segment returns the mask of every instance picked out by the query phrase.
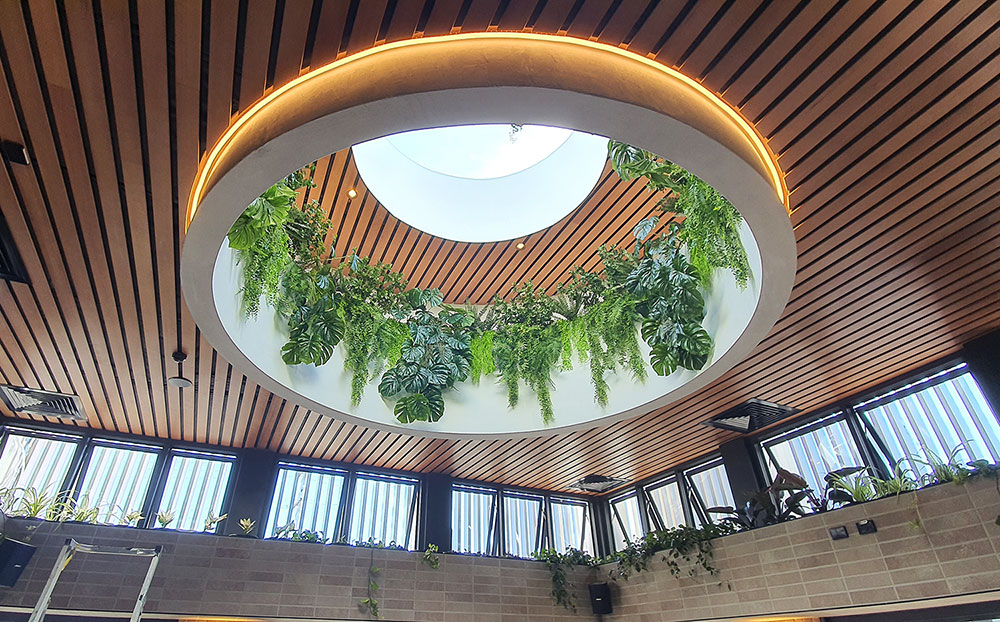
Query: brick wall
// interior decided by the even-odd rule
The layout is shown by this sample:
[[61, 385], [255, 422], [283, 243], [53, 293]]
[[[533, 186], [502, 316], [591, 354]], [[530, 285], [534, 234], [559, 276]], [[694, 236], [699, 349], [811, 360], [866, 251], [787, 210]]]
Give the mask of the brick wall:
[[[803, 613], [819, 615], [858, 611], [906, 610], [948, 602], [1000, 600], [1000, 529], [994, 522], [1000, 512], [1000, 497], [995, 482], [978, 481], [961, 486], [949, 484], [846, 508], [716, 540], [713, 559], [721, 574], [714, 578], [701, 573], [693, 578], [673, 578], [661, 560], [652, 563], [649, 571], [614, 584], [615, 614], [605, 619], [616, 621], [671, 622]], [[877, 524], [877, 534], [860, 536], [854, 523], [867, 517]], [[827, 529], [846, 524], [851, 537], [832, 542]], [[920, 528], [907, 524], [920, 516]]]
[[[713, 553], [719, 576], [672, 577], [662, 560], [653, 561], [649, 570], [613, 584], [615, 613], [607, 621], [675, 622], [791, 614], [808, 617], [832, 613], [897, 610], [944, 604], [949, 598], [970, 601], [1000, 600], [1000, 527], [993, 523], [1000, 512], [1000, 496], [993, 482], [973, 482], [965, 486], [945, 485], [716, 540]], [[178, 616], [214, 615], [339, 620], [367, 619], [356, 604], [365, 596], [370, 551], [364, 549], [87, 525], [42, 523], [31, 537], [39, 549], [16, 588], [0, 590], [0, 608], [30, 608], [35, 602], [62, 542], [69, 536], [88, 543], [128, 546], [164, 545], [165, 551], [150, 594], [147, 611]], [[442, 555], [438, 571], [421, 566], [418, 553], [376, 550], [374, 563], [383, 569], [380, 594], [385, 619], [398, 621], [499, 622], [592, 619], [585, 584], [606, 578], [608, 568], [575, 570], [571, 576], [580, 610], [575, 614], [552, 605], [549, 573], [540, 562]], [[143, 560], [80, 556], [67, 568], [53, 598], [53, 608], [98, 611], [126, 611], [132, 608], [145, 567]], [[864, 517], [875, 520], [879, 533], [861, 537], [853, 524]], [[830, 541], [828, 527], [846, 524], [851, 534], [847, 540]], [[920, 528], [906, 525], [920, 515]]]
[[[266, 541], [167, 531], [85, 525], [42, 523], [30, 538], [38, 550], [15, 588], [0, 588], [0, 606], [7, 608], [33, 608], [63, 541], [70, 536], [84, 543], [142, 547], [165, 546], [145, 611], [179, 616], [206, 615], [351, 620], [369, 619], [357, 605], [365, 597], [371, 549], [277, 541]], [[440, 568], [433, 570], [420, 563], [420, 553], [374, 550], [375, 565], [381, 568], [379, 597], [384, 618], [392, 621], [518, 622], [531, 619], [552, 622], [579, 617], [552, 604], [550, 575], [543, 565], [536, 562], [441, 554]], [[149, 560], [79, 554], [65, 570], [53, 596], [52, 610], [131, 611]], [[581, 569], [574, 573], [574, 584], [579, 587], [580, 612], [589, 611], [586, 590], [587, 577], [597, 570]]]

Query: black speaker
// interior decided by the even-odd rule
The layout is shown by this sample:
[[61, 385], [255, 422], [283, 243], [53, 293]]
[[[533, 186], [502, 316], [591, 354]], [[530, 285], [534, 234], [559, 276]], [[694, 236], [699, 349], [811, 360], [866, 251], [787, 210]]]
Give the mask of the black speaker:
[[612, 614], [612, 604], [610, 588], [608, 583], [597, 583], [588, 585], [592, 608], [593, 613], [599, 615], [608, 614]]
[[0, 586], [13, 587], [36, 550], [35, 546], [7, 538], [0, 542]]

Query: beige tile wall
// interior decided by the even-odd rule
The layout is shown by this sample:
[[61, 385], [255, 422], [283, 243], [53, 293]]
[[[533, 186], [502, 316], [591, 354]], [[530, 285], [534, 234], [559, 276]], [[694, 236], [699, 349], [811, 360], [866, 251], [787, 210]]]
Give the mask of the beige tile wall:
[[[607, 621], [671, 622], [857, 610], [864, 605], [907, 610], [923, 599], [960, 596], [983, 600], [1000, 598], [1000, 528], [994, 522], [1000, 511], [1000, 496], [993, 482], [975, 482], [964, 486], [946, 485], [720, 539], [714, 547], [719, 576], [672, 577], [663, 561], [653, 561], [651, 570], [613, 584], [615, 612]], [[364, 596], [371, 551], [363, 549], [85, 525], [44, 523], [33, 533], [32, 542], [40, 548], [16, 588], [0, 590], [0, 608], [29, 608], [33, 606], [64, 540], [71, 536], [83, 542], [123, 546], [165, 546], [146, 611], [165, 614], [366, 620], [357, 604]], [[421, 566], [417, 553], [377, 550], [373, 554], [382, 571], [380, 598], [386, 619], [404, 621], [508, 622], [592, 619], [585, 584], [606, 579], [608, 568], [574, 570], [571, 576], [579, 606], [576, 614], [552, 605], [550, 576], [543, 564], [527, 561], [442, 555], [438, 571]], [[80, 556], [67, 568], [53, 598], [54, 609], [125, 611], [132, 607], [145, 567], [143, 560]], [[869, 517], [879, 526], [877, 535], [858, 536], [854, 522]], [[831, 541], [827, 531], [833, 525], [848, 525], [851, 535], [847, 540]], [[906, 525], [919, 515], [922, 523], [919, 529]]]

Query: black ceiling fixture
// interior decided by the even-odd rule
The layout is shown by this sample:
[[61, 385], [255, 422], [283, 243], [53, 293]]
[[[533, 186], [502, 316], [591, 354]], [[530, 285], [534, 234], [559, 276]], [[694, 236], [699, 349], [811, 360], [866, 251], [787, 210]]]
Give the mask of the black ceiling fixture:
[[571, 485], [571, 488], [597, 493], [601, 493], [627, 483], [627, 480], [599, 475], [592, 474], [584, 477]]
[[28, 283], [28, 275], [22, 260], [9, 229], [5, 218], [0, 213], [0, 279], [17, 282]]
[[3, 140], [0, 143], [0, 153], [8, 162], [24, 165], [30, 164], [30, 158], [27, 150], [24, 145], [13, 141]]
[[712, 427], [744, 433], [752, 432], [783, 420], [799, 411], [799, 409], [753, 398], [745, 402], [707, 420], [704, 424]]
[[181, 389], [190, 388], [193, 384], [191, 380], [183, 376], [182, 371], [182, 365], [188, 356], [183, 351], [179, 350], [173, 353], [172, 356], [173, 360], [178, 364], [178, 375], [167, 378], [167, 384], [172, 387]]
[[75, 395], [8, 385], [0, 385], [0, 398], [13, 413], [33, 415], [78, 421], [87, 421], [80, 399]]

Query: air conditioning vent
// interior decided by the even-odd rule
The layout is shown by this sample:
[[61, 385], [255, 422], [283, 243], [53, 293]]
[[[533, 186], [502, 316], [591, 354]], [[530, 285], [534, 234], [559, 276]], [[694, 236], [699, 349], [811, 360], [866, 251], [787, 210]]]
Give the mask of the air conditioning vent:
[[64, 394], [60, 393], [7, 385], [0, 385], [0, 397], [10, 410], [16, 413], [34, 415], [79, 421], [87, 421], [80, 399], [76, 395]]
[[28, 276], [23, 263], [5, 220], [0, 214], [0, 279], [28, 283]]
[[704, 423], [709, 426], [744, 433], [752, 432], [783, 420], [799, 411], [798, 409], [754, 398], [713, 417]]
[[601, 493], [617, 487], [627, 482], [627, 480], [599, 475], [588, 475], [571, 485], [571, 487], [589, 492]]

